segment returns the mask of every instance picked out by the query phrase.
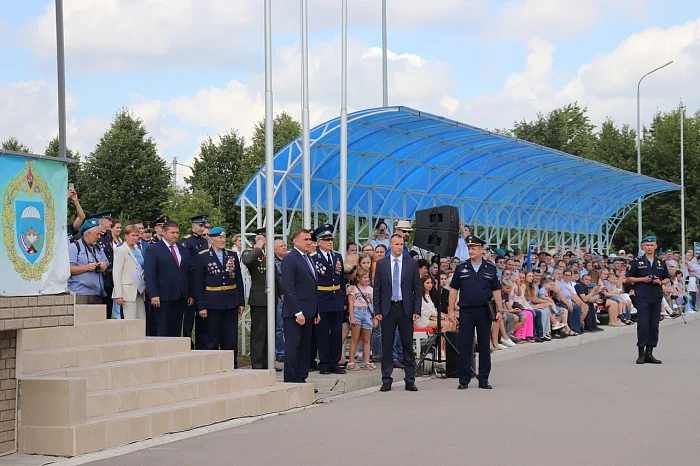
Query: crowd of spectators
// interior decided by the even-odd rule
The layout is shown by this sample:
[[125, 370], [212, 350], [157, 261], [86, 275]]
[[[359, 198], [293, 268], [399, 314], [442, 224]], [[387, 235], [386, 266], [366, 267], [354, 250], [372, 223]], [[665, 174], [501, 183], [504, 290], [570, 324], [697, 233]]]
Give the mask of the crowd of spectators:
[[[550, 248], [542, 244], [527, 253], [520, 249], [506, 250], [495, 246], [484, 249], [484, 260], [492, 262], [497, 269], [505, 311], [502, 321], [493, 324], [491, 335], [491, 351], [506, 350], [520, 344], [543, 343], [556, 339], [575, 337], [585, 332], [601, 332], [603, 326], [622, 327], [635, 324], [634, 292], [625, 279], [629, 261], [636, 257], [621, 250], [616, 254], [598, 254], [580, 249]], [[86, 219], [74, 191], [69, 191], [69, 198], [76, 207], [78, 218], [68, 226], [70, 267], [69, 290], [76, 293], [78, 302], [108, 304], [107, 318], [146, 318], [148, 307], [147, 291], [131, 280], [135, 270], [144, 268], [145, 248], [163, 239], [163, 222], [132, 220], [123, 224], [106, 214]], [[348, 354], [344, 350], [341, 362], [349, 371], [375, 370], [381, 356], [381, 330], [373, 311], [373, 282], [377, 261], [386, 258], [391, 231], [385, 221], [379, 221], [368, 240], [360, 244], [349, 242], [345, 252], [343, 285], [347, 301], [342, 336], [344, 342], [349, 339]], [[434, 257], [419, 248], [405, 247], [404, 254], [418, 263], [423, 291], [421, 314], [414, 328], [435, 329], [440, 315], [443, 331], [455, 330], [458, 324], [447, 320], [448, 284], [458, 265], [469, 257], [464, 239], [471, 233], [467, 226], [461, 225], [460, 242], [454, 257]], [[676, 317], [686, 312], [694, 312], [700, 275], [700, 259], [689, 250], [681, 257], [679, 251], [661, 251], [660, 258], [666, 261], [672, 280], [664, 289], [662, 317]], [[276, 328], [275, 352], [278, 362], [284, 362], [284, 339], [281, 326], [280, 305], [283, 298], [279, 295]], [[278, 238], [273, 244], [278, 273], [287, 250], [287, 240]], [[409, 240], [412, 233], [410, 221], [402, 221], [393, 226], [394, 232]], [[231, 235], [229, 246], [239, 259], [244, 250], [240, 235]], [[196, 222], [197, 235], [209, 246], [207, 222]], [[395, 367], [402, 367], [402, 351], [397, 337], [393, 357]], [[242, 271], [247, 304], [251, 281], [244, 265]], [[259, 234], [254, 244], [265, 244]]]

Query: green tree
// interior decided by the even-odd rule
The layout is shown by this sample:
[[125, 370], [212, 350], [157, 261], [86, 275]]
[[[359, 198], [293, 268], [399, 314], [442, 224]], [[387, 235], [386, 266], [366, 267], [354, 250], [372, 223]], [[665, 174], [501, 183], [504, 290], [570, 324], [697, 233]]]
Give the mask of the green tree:
[[9, 137], [0, 144], [1, 148], [5, 150], [18, 152], [31, 153], [31, 148], [30, 148], [22, 143], [15, 137]]
[[193, 215], [200, 213], [209, 213], [209, 220], [213, 226], [220, 226], [223, 222], [223, 216], [210, 197], [205, 191], [199, 190], [191, 191], [183, 187], [179, 187], [174, 190], [169, 188], [167, 192], [167, 199], [161, 205], [161, 209], [169, 216], [170, 220], [175, 221], [180, 227], [180, 232], [182, 236], [189, 231], [191, 222], [190, 219]]
[[[274, 118], [273, 123], [273, 152], [276, 153], [293, 140], [301, 135], [301, 125], [288, 114], [283, 112]], [[255, 127], [251, 145], [248, 150], [248, 168], [250, 171], [249, 178], [265, 164], [265, 119], [258, 121]]]
[[573, 103], [546, 114], [538, 113], [535, 121], [529, 122], [524, 120], [516, 122], [512, 131], [505, 134], [511, 134], [520, 139], [524, 140], [582, 157], [591, 158], [595, 145], [596, 138], [594, 132], [595, 126], [590, 123], [590, 118], [586, 115], [587, 109], [579, 107], [577, 103]]
[[94, 151], [87, 157], [83, 167], [81, 179], [81, 198], [85, 210], [91, 213], [104, 209], [114, 209], [120, 218], [129, 219], [133, 218], [154, 219], [160, 212], [160, 205], [166, 201], [171, 173], [164, 160], [158, 155], [156, 144], [148, 133], [142, 120], [136, 117], [127, 108], [123, 108], [116, 113], [110, 128], [101, 138]]
[[[78, 191], [80, 187], [81, 158], [79, 153], [75, 153], [69, 148], [67, 148], [66, 153], [67, 158], [73, 162], [68, 164], [67, 163], [68, 175], [68, 181], [74, 184]], [[59, 157], [59, 141], [56, 135], [48, 144], [45, 150], [45, 155], [55, 157]]]
[[[223, 220], [227, 228], [233, 226], [240, 217], [233, 203], [249, 178], [245, 174], [245, 140], [233, 130], [220, 136], [217, 144], [210, 136], [200, 144], [200, 153], [195, 159], [192, 169], [192, 175], [184, 180], [195, 190], [205, 192], [223, 214]], [[190, 214], [211, 213], [197, 211]]]

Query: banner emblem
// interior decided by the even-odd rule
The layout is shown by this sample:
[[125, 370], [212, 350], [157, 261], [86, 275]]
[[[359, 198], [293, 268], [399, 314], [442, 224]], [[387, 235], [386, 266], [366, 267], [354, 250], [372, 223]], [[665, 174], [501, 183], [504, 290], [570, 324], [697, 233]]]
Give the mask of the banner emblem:
[[41, 280], [43, 274], [47, 271], [54, 254], [54, 236], [55, 226], [54, 203], [49, 187], [43, 179], [32, 171], [32, 162], [27, 162], [26, 168], [22, 170], [10, 183], [4, 197], [2, 214], [4, 241], [8, 256], [16, 271], [26, 280]]

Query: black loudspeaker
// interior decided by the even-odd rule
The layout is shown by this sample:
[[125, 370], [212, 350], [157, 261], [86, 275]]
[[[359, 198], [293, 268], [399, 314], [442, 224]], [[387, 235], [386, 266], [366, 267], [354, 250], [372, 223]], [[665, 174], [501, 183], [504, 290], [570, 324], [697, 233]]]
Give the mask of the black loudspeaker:
[[459, 348], [458, 343], [458, 331], [445, 331], [445, 337], [448, 342], [446, 345], [446, 366], [445, 366], [447, 378], [459, 378], [459, 372], [458, 363], [459, 357], [454, 348]]
[[442, 206], [416, 211], [416, 226], [414, 240], [414, 245], [430, 252], [446, 257], [450, 257], [454, 255], [457, 248], [460, 231], [459, 226], [459, 216], [458, 209], [453, 206], [444, 205]]

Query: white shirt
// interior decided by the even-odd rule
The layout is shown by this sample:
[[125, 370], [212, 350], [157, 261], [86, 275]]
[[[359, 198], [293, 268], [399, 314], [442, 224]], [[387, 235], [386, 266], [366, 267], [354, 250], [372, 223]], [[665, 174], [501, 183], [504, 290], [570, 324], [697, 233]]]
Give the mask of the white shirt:
[[402, 299], [402, 293], [400, 285], [400, 282], [402, 274], [402, 260], [405, 255], [402, 254], [397, 258], [392, 255], [389, 256], [391, 260], [390, 266], [390, 270], [391, 274], [390, 277], [392, 285], [392, 297], [394, 296], [393, 289], [393, 284], [394, 268], [396, 265], [396, 261], [398, 261], [399, 288], [398, 293], [398, 300], [401, 301]]
[[[178, 261], [178, 265], [180, 265], [182, 263], [182, 259], [177, 244], [173, 243], [176, 256], [177, 256]], [[170, 250], [171, 245], [163, 238], [162, 240], [165, 244], [168, 249]]]

